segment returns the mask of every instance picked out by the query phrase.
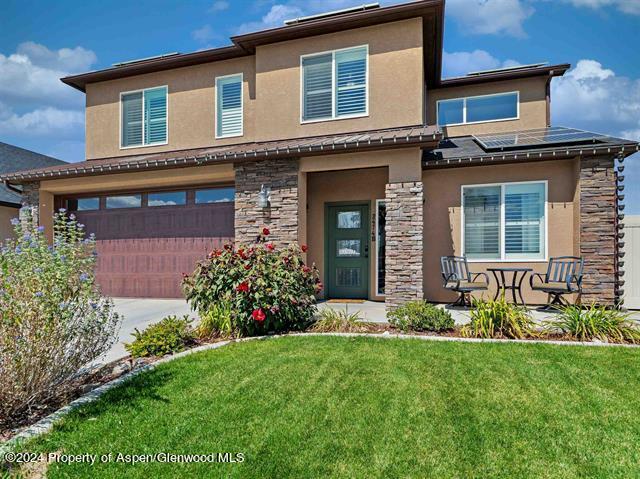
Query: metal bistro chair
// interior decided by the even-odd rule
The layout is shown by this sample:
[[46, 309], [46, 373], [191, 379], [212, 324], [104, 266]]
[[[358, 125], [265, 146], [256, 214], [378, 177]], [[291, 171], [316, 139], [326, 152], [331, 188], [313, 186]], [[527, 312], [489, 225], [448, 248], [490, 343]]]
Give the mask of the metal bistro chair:
[[[532, 290], [546, 292], [551, 299], [545, 307], [545, 309], [550, 309], [555, 305], [560, 306], [569, 304], [562, 296], [566, 294], [578, 293], [578, 298], [576, 303], [579, 303], [582, 290], [582, 284], [584, 261], [582, 257], [566, 256], [550, 258], [546, 274], [543, 275], [538, 273], [532, 274], [530, 278], [530, 285]], [[534, 278], [537, 278], [539, 282], [535, 283]]]
[[[443, 256], [441, 259], [441, 270], [443, 281], [443, 287], [460, 294], [460, 298], [452, 305], [457, 306], [471, 306], [470, 293], [474, 291], [487, 290], [489, 283], [489, 279], [486, 273], [471, 273], [469, 269], [466, 257], [456, 256]], [[479, 277], [484, 277], [484, 281], [478, 280]]]

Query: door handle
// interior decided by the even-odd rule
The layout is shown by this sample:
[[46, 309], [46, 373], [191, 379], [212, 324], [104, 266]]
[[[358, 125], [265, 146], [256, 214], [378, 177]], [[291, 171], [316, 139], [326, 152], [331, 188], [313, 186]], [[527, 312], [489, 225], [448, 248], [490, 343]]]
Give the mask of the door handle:
[[364, 258], [368, 258], [369, 256], [369, 246], [367, 243], [364, 247]]

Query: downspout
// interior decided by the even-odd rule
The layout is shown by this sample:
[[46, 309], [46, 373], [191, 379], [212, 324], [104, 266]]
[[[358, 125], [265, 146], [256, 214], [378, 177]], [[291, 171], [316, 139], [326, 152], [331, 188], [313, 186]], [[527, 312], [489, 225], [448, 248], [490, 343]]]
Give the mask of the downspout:
[[4, 183], [7, 188], [8, 189], [18, 194], [22, 195], [23, 192], [22, 189], [17, 188], [11, 184], [9, 180], [5, 180]]
[[547, 127], [551, 127], [551, 81], [553, 77], [553, 72], [550, 72], [548, 78], [546, 82], [545, 90], [546, 100], [546, 121]]

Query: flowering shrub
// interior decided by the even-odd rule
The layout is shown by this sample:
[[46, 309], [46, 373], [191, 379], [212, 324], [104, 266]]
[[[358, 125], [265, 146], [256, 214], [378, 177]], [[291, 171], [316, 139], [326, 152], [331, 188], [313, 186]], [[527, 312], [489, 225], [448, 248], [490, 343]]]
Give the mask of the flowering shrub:
[[305, 328], [310, 322], [315, 311], [315, 294], [322, 289], [316, 266], [307, 266], [302, 257], [305, 246], [301, 248], [294, 244], [280, 250], [272, 243], [266, 241], [270, 233], [265, 227], [256, 245], [235, 247], [229, 243], [222, 249], [212, 251], [207, 260], [199, 263], [193, 274], [184, 276], [183, 287], [187, 301], [203, 317], [210, 317], [217, 309], [231, 307], [231, 330], [238, 335], [256, 335], [271, 332], [278, 332]]
[[101, 297], [94, 283], [95, 243], [93, 237], [85, 238], [83, 227], [71, 214], [68, 219], [62, 210], [54, 218], [55, 239], [53, 245], [48, 244], [42, 228], [25, 227], [17, 220], [13, 220], [16, 239], [7, 240], [0, 250], [0, 429], [17, 421], [34, 410], [42, 407], [65, 392], [73, 375], [112, 346], [120, 319], [113, 311], [111, 302]]

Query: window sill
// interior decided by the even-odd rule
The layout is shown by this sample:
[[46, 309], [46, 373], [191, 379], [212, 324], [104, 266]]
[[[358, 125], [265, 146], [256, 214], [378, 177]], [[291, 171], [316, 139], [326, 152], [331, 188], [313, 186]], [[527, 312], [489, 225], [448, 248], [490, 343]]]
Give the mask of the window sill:
[[516, 121], [521, 119], [518, 117], [514, 117], [512, 118], [508, 118], [492, 120], [487, 120], [471, 122], [461, 123], [448, 124], [442, 125], [437, 125], [440, 127], [452, 127], [463, 126], [483, 124], [490, 123], [497, 123], [511, 121]]
[[548, 263], [548, 258], [546, 259], [467, 259], [467, 263], [502, 263], [506, 264], [511, 263]]
[[324, 122], [344, 120], [360, 118], [365, 118], [369, 116], [368, 111], [367, 113], [343, 116], [332, 118], [333, 117], [326, 118], [307, 120], [301, 120], [300, 123], [302, 125], [306, 124], [310, 124]]
[[126, 150], [133, 149], [146, 148], [158, 146], [164, 146], [168, 145], [168, 141], [163, 142], [153, 143], [141, 145], [121, 146], [120, 145], [120, 150]]
[[242, 131], [242, 133], [238, 134], [223, 135], [221, 136], [216, 135], [215, 138], [217, 140], [221, 139], [236, 138], [244, 136]]

